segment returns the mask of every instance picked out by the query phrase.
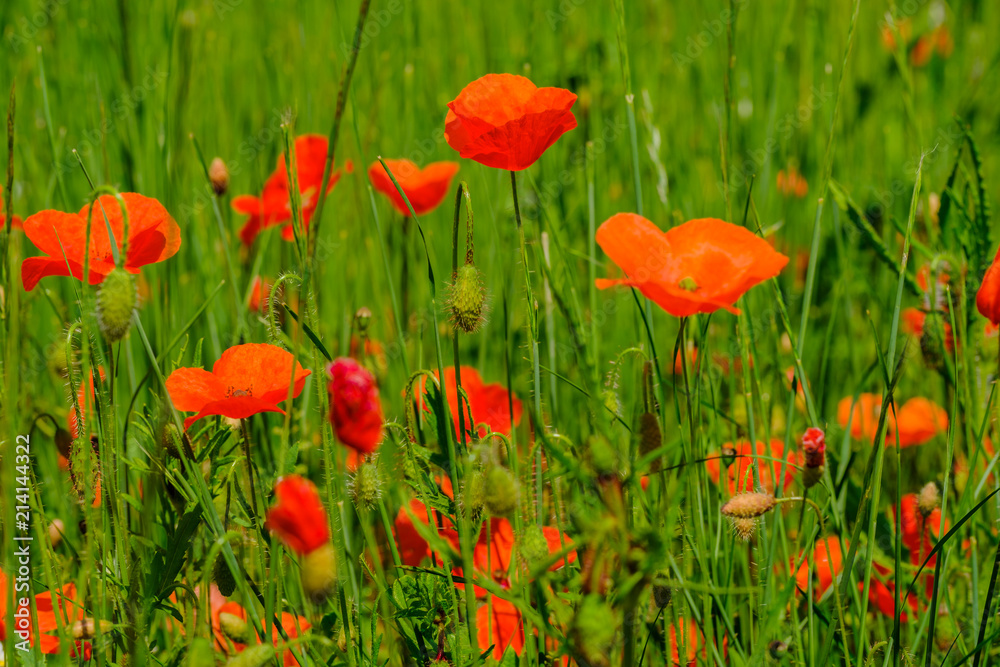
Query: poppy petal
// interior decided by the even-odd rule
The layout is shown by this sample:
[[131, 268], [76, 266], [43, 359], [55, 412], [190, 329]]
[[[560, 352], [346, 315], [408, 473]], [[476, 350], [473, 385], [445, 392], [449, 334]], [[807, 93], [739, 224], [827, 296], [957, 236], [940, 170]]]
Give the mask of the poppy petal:
[[207, 404], [225, 398], [227, 388], [216, 376], [200, 368], [177, 368], [166, 380], [166, 388], [176, 409], [184, 412], [199, 411]]
[[275, 405], [262, 400], [249, 397], [242, 396], [227, 398], [205, 404], [198, 414], [185, 420], [184, 425], [185, 429], [189, 428], [193, 423], [207, 416], [218, 415], [233, 419], [243, 419], [264, 412], [275, 412], [284, 414], [283, 410]]

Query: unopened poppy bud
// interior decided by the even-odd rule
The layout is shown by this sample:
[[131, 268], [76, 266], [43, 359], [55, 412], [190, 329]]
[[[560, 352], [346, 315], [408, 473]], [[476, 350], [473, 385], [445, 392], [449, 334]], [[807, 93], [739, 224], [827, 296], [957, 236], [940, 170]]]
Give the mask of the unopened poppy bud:
[[773, 509], [776, 503], [775, 499], [772, 495], [765, 493], [748, 492], [735, 495], [721, 507], [721, 513], [725, 516], [732, 518], [758, 518]]
[[941, 313], [935, 311], [927, 314], [924, 320], [920, 342], [920, 347], [923, 358], [928, 367], [935, 370], [941, 370], [945, 364], [945, 348], [947, 336], [944, 319]]
[[619, 625], [614, 609], [600, 595], [591, 594], [586, 597], [574, 616], [570, 637], [573, 647], [573, 652], [582, 659], [581, 664], [588, 664], [598, 667], [604, 667], [609, 664], [610, 649]]
[[230, 181], [229, 172], [226, 164], [221, 158], [217, 157], [213, 159], [209, 169], [209, 177], [213, 190], [217, 196], [221, 196], [225, 194], [228, 189]]
[[231, 659], [226, 663], [226, 667], [264, 667], [273, 663], [275, 655], [275, 648], [268, 645], [261, 644], [248, 648]]
[[776, 659], [780, 659], [788, 653], [788, 643], [777, 640], [773, 640], [769, 645], [769, 652], [772, 658]]
[[366, 332], [372, 318], [372, 311], [366, 307], [361, 307], [356, 312], [354, 317], [356, 330], [360, 333]]
[[335, 583], [335, 554], [331, 545], [327, 544], [304, 555], [302, 563], [301, 578], [304, 592], [313, 600], [318, 601], [326, 599], [332, 591]]
[[485, 472], [483, 480], [483, 505], [487, 512], [493, 517], [510, 517], [517, 508], [518, 487], [517, 481], [509, 470], [501, 466], [494, 466]]
[[737, 453], [736, 449], [732, 443], [726, 443], [721, 450], [722, 463], [728, 467], [735, 460]]
[[224, 635], [236, 643], [246, 644], [252, 642], [252, 635], [249, 626], [245, 620], [236, 615], [225, 612], [219, 613], [219, 626]]
[[474, 520], [480, 517], [485, 508], [485, 481], [483, 471], [476, 469], [466, 476], [464, 483], [462, 498], [462, 506], [467, 517]]
[[348, 488], [357, 507], [370, 510], [376, 507], [381, 497], [381, 483], [377, 463], [373, 461], [365, 461], [358, 467], [348, 483]]
[[50, 371], [56, 375], [64, 379], [68, 379], [69, 375], [69, 371], [65, 347], [61, 345], [52, 345], [47, 356], [47, 366]]
[[477, 332], [485, 321], [486, 295], [481, 274], [475, 264], [467, 263], [460, 267], [455, 274], [449, 299], [449, 304], [452, 314], [452, 321], [455, 326], [465, 332], [470, 334]]
[[99, 327], [106, 340], [110, 343], [114, 343], [122, 339], [130, 328], [132, 317], [137, 305], [137, 288], [132, 275], [122, 268], [115, 268], [106, 276], [97, 293], [97, 318]]
[[672, 598], [672, 589], [668, 586], [656, 584], [652, 586], [653, 601], [658, 608], [664, 608], [669, 604]]
[[924, 485], [918, 495], [917, 500], [917, 506], [918, 510], [925, 519], [937, 509], [940, 507], [941, 501], [940, 492], [936, 483], [932, 481]]
[[113, 628], [113, 624], [108, 621], [102, 620], [98, 622], [92, 618], [86, 618], [75, 622], [70, 628], [72, 637], [77, 640], [84, 639], [91, 639], [96, 635], [98, 624], [102, 634], [110, 632]]
[[802, 478], [805, 488], [810, 488], [819, 482], [822, 478], [825, 466], [825, 434], [820, 428], [810, 427], [804, 433], [801, 440], [805, 464], [802, 474]]
[[548, 542], [540, 526], [533, 523], [525, 528], [521, 541], [520, 548], [520, 553], [523, 558], [530, 568], [546, 559], [550, 555]]
[[52, 521], [47, 530], [52, 549], [55, 549], [61, 543], [65, 529], [63, 521], [57, 518]]
[[236, 581], [223, 555], [220, 552], [215, 561], [213, 571], [213, 580], [223, 596], [228, 597], [232, 595], [236, 588]]

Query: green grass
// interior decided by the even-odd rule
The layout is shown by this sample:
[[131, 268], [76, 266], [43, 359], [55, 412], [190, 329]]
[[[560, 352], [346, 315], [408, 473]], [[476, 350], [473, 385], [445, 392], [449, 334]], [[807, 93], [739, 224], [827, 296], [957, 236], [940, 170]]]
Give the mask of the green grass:
[[[160, 0], [143, 3], [9, 0], [0, 7], [0, 91], [14, 90], [12, 174], [4, 204], [22, 219], [45, 208], [77, 212], [100, 185], [157, 198], [180, 224], [183, 244], [173, 259], [143, 268], [137, 324], [119, 345], [105, 345], [94, 318], [95, 289], [68, 278], [46, 278], [30, 293], [20, 287], [20, 261], [37, 252], [20, 231], [4, 241], [2, 340], [0, 571], [15, 572], [15, 437], [31, 433], [33, 594], [76, 582], [87, 617], [111, 622], [93, 642], [97, 664], [222, 665], [206, 622], [204, 589], [219, 553], [237, 574], [235, 595], [266, 638], [283, 634], [272, 621], [281, 610], [305, 616], [314, 627], [294, 647], [301, 664], [423, 665], [439, 651], [455, 666], [476, 663], [475, 600], [450, 584], [461, 577], [437, 559], [418, 571], [398, 568], [385, 529], [413, 497], [454, 516], [463, 536], [474, 535], [474, 523], [432, 481], [449, 476], [461, 494], [478, 467], [437, 413], [413, 411], [404, 397], [416, 376], [461, 362], [520, 398], [525, 415], [508, 442], [519, 488], [511, 588], [480, 582], [521, 610], [529, 641], [514, 663], [535, 665], [564, 656], [581, 660], [588, 641], [611, 629], [593, 664], [670, 665], [671, 625], [690, 618], [710, 640], [699, 664], [989, 664], [998, 659], [994, 561], [997, 556], [997, 463], [980, 442], [1000, 438], [995, 425], [997, 342], [987, 337], [973, 298], [999, 239], [990, 205], [1000, 198], [1000, 6], [987, 0], [866, 2], [816, 1], [655, 3], [566, 0], [449, 3], [372, 0], [338, 128], [334, 167], [355, 163], [326, 200], [313, 250], [266, 230], [250, 250], [240, 244], [232, 196], [257, 193], [296, 134], [331, 135], [360, 3]], [[760, 233], [792, 260], [777, 279], [752, 289], [740, 302], [743, 313], [674, 318], [636, 292], [594, 289], [593, 278], [620, 274], [592, 240], [597, 225], [617, 212], [640, 212], [664, 229], [694, 218], [721, 217]], [[442, 137], [447, 104], [471, 81], [489, 72], [513, 73], [575, 92], [578, 124], [516, 179], [516, 208], [509, 174], [459, 158]], [[280, 342], [314, 373], [288, 413], [247, 419], [245, 436], [209, 419], [192, 428], [191, 451], [178, 460], [161, 447], [160, 429], [173, 419], [161, 381], [177, 366], [207, 367], [235, 342]], [[365, 175], [377, 157], [459, 161], [475, 229], [476, 260], [491, 300], [490, 320], [481, 332], [454, 338], [445, 304], [453, 257], [454, 194], [408, 227]], [[384, 494], [378, 507], [357, 509], [347, 489], [346, 455], [326, 422], [325, 356], [346, 356], [361, 306], [373, 312], [367, 335], [385, 345], [387, 363], [376, 372], [389, 429], [378, 460]], [[827, 432], [827, 475], [804, 495], [798, 468], [784, 496], [810, 499], [779, 504], [748, 544], [736, 539], [719, 509], [730, 493], [710, 480], [703, 462], [737, 439], [780, 440], [793, 451], [809, 425]], [[315, 481], [332, 520], [338, 591], [320, 604], [304, 598], [297, 558], [261, 527], [276, 478], [295, 472]], [[863, 592], [881, 580], [905, 592], [917, 576], [890, 508], [931, 480], [940, 484], [948, 526], [937, 546], [933, 591], [917, 580], [905, 623], [875, 609]], [[838, 422], [838, 402], [870, 391], [884, 408], [923, 395], [948, 410], [949, 428], [918, 447], [898, 449], [852, 437]], [[100, 364], [112, 379], [98, 391], [97, 446], [73, 445], [74, 465], [102, 472], [104, 503], [90, 507], [91, 482], [58, 469], [56, 443], [73, 403], [66, 382], [50, 368], [70, 348], [82, 361], [74, 388]], [[956, 351], [931, 369], [901, 312], [925, 303], [916, 270], [946, 262], [955, 306], [944, 316], [955, 332]], [[824, 531], [855, 566], [819, 601], [788, 575]], [[910, 20], [911, 41], [943, 19], [955, 48], [920, 68], [882, 44], [886, 13]], [[578, 561], [557, 571], [517, 558], [534, 523], [559, 527], [575, 544]], [[284, 280], [271, 322], [246, 308], [245, 299], [255, 275]], [[69, 655], [17, 654], [7, 615], [6, 664], [77, 664]], [[217, 200], [207, 185], [205, 164], [217, 155], [230, 167], [230, 191]], [[805, 198], [783, 197], [775, 179], [794, 164], [810, 184]], [[654, 455], [639, 442], [638, 419], [655, 412], [663, 435]], [[431, 525], [425, 535], [455, 568], [471, 558], [471, 540], [452, 554]], [[691, 342], [698, 358], [675, 375], [674, 351]], [[60, 546], [48, 546], [47, 525], [58, 518], [66, 528]], [[796, 399], [784, 374], [791, 367], [806, 392]], [[525, 280], [538, 304], [536, 329], [525, 295]], [[246, 452], [257, 470], [250, 486]]]

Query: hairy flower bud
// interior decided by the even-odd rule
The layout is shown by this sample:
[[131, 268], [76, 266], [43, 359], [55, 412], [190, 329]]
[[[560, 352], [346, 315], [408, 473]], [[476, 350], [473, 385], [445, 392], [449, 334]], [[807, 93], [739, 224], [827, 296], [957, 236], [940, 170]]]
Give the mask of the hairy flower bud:
[[748, 492], [735, 495], [721, 507], [721, 513], [725, 516], [732, 518], [758, 518], [773, 509], [776, 503], [775, 499], [772, 495], [765, 493]]
[[918, 510], [925, 519], [931, 515], [934, 511], [940, 507], [941, 502], [940, 491], [936, 483], [932, 481], [924, 485], [918, 495], [917, 500], [917, 506]]
[[619, 625], [619, 620], [614, 610], [600, 595], [590, 594], [585, 598], [576, 612], [572, 625], [570, 636], [574, 653], [582, 659], [580, 664], [589, 664], [595, 667], [606, 667], [609, 663], [610, 649]]
[[376, 507], [381, 497], [381, 482], [377, 464], [373, 459], [360, 464], [348, 482], [348, 488], [355, 503], [358, 508], [370, 510]]
[[246, 644], [252, 642], [252, 635], [249, 626], [245, 620], [239, 616], [225, 612], [219, 613], [219, 626], [224, 635], [236, 643]]
[[222, 553], [220, 553], [216, 558], [213, 569], [213, 579], [222, 595], [228, 597], [232, 595], [236, 588], [236, 581]]
[[109, 343], [115, 343], [122, 339], [130, 328], [132, 316], [136, 308], [138, 296], [135, 282], [131, 274], [122, 268], [115, 268], [106, 276], [97, 293], [97, 319], [100, 330]]
[[487, 512], [493, 517], [510, 517], [517, 508], [518, 498], [518, 488], [517, 481], [509, 470], [501, 466], [493, 466], [485, 472], [483, 480], [483, 504]]
[[467, 333], [476, 333], [485, 321], [486, 301], [486, 296], [481, 273], [475, 264], [467, 263], [460, 267], [455, 274], [448, 302], [451, 310], [453, 323], [459, 329]]
[[548, 542], [540, 526], [535, 523], [532, 523], [524, 529], [520, 542], [520, 554], [529, 567], [533, 567], [548, 558], [550, 554]]
[[805, 463], [803, 471], [803, 483], [806, 488], [810, 488], [821, 480], [825, 465], [825, 434], [821, 429], [814, 427], [809, 427], [803, 435], [801, 441]]

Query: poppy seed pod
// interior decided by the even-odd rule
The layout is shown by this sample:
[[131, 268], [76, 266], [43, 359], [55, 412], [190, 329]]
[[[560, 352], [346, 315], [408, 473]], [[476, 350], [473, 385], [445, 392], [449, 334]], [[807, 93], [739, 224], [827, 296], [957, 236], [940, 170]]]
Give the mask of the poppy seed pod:
[[115, 267], [105, 278], [98, 290], [96, 303], [98, 308], [96, 312], [99, 327], [106, 340], [110, 343], [116, 343], [123, 338], [130, 328], [132, 316], [136, 309], [138, 294], [134, 278], [124, 269]]
[[236, 581], [221, 552], [216, 558], [213, 569], [213, 580], [219, 589], [220, 593], [227, 598], [232, 595], [236, 588]]
[[359, 465], [354, 474], [348, 482], [348, 487], [355, 504], [359, 508], [370, 510], [376, 507], [381, 497], [381, 483], [377, 463], [373, 461], [365, 461]]
[[483, 506], [490, 515], [496, 517], [510, 517], [516, 509], [518, 501], [518, 484], [512, 473], [502, 466], [494, 466], [485, 472], [483, 479]]
[[451, 287], [448, 302], [451, 311], [453, 324], [466, 333], [476, 333], [485, 322], [486, 296], [481, 274], [478, 268], [473, 263], [466, 263], [457, 270]]
[[225, 194], [228, 189], [230, 180], [229, 173], [226, 163], [220, 158], [216, 156], [213, 160], [209, 168], [209, 177], [213, 190], [217, 196], [221, 196]]

